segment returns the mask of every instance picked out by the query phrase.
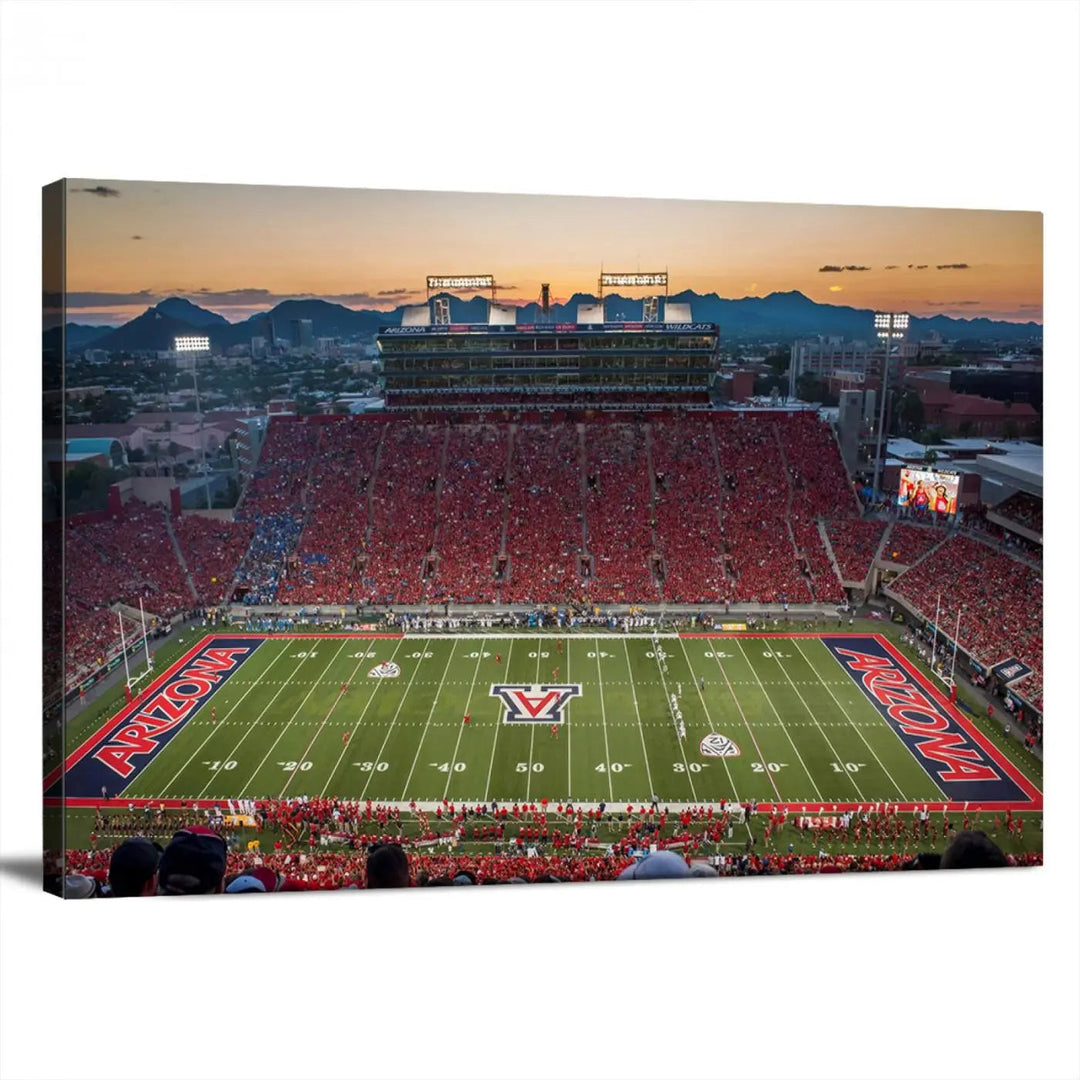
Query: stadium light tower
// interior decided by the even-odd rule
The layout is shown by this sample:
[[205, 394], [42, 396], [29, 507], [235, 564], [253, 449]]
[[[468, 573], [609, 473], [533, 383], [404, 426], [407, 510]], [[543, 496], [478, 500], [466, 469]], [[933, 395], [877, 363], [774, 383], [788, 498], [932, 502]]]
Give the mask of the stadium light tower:
[[174, 350], [178, 353], [191, 355], [193, 381], [198, 421], [200, 460], [208, 510], [212, 510], [211, 490], [207, 471], [203, 425], [203, 416], [200, 404], [197, 382], [197, 356], [210, 352], [210, 340], [208, 336], [183, 336], [174, 338]]
[[909, 329], [910, 317], [908, 313], [875, 313], [874, 324], [878, 338], [882, 341], [884, 352], [881, 374], [880, 386], [881, 400], [876, 444], [873, 489], [875, 503], [880, 497], [879, 483], [883, 471], [882, 464], [882, 450], [886, 417], [886, 410], [891, 362], [892, 349], [894, 342], [898, 347], [898, 358]]

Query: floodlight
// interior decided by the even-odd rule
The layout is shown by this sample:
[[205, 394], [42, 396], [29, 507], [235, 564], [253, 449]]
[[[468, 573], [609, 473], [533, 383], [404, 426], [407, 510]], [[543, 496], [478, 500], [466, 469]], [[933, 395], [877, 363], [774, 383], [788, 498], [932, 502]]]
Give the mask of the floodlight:
[[601, 273], [600, 282], [602, 287], [616, 286], [637, 287], [646, 287], [657, 286], [666, 287], [668, 283], [668, 272], [650, 272], [648, 273]]
[[182, 336], [174, 338], [174, 350], [177, 352], [206, 352], [210, 350], [210, 340], [208, 336]]
[[474, 275], [444, 276], [428, 275], [427, 280], [427, 290], [438, 289], [467, 289], [471, 288], [492, 289], [495, 283], [493, 275]]

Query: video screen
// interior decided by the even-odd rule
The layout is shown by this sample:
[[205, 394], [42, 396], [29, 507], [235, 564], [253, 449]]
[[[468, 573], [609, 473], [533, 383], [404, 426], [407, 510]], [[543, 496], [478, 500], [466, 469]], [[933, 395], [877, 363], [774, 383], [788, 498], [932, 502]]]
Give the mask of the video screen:
[[901, 469], [898, 505], [918, 511], [949, 515], [956, 514], [959, 480], [959, 474], [907, 468]]

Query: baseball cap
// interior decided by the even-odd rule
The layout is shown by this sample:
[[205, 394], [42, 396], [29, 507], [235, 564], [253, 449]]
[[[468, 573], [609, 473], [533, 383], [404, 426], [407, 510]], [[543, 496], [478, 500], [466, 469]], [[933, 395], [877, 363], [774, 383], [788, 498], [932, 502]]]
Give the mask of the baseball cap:
[[80, 874], [67, 874], [64, 879], [64, 888], [63, 895], [65, 899], [80, 899], [96, 897], [98, 892], [97, 883], [93, 877]]
[[139, 836], [126, 839], [114, 851], [111, 858], [108, 877], [111, 895], [115, 897], [129, 897], [139, 895], [146, 884], [157, 870], [163, 853], [162, 846], [146, 837]]
[[225, 888], [225, 892], [230, 894], [239, 893], [263, 893], [279, 891], [283, 880], [278, 874], [266, 867], [254, 867], [246, 870], [234, 878]]
[[619, 880], [641, 880], [686, 878], [691, 876], [691, 872], [684, 859], [674, 851], [660, 850], [627, 868], [619, 876]]
[[221, 836], [206, 826], [194, 826], [176, 832], [163, 854], [159, 866], [159, 889], [163, 895], [189, 895], [217, 892], [221, 886], [226, 870], [226, 844]]

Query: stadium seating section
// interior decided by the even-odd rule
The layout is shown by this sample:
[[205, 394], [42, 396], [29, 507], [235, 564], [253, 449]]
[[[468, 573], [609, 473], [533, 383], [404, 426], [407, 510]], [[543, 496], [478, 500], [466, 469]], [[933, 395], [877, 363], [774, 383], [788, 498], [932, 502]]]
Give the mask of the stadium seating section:
[[[645, 423], [620, 412], [580, 419], [476, 420], [451, 423], [393, 417], [314, 424], [282, 419], [271, 423], [257, 468], [231, 521], [183, 515], [171, 523], [163, 508], [129, 504], [120, 517], [78, 523], [66, 530], [67, 682], [117, 650], [116, 616], [108, 607], [122, 601], [159, 618], [229, 599], [236, 584], [247, 602], [304, 604], [549, 603], [837, 603], [846, 599], [840, 580], [863, 582], [887, 526], [862, 519], [830, 429], [810, 413], [759, 412], [651, 414]], [[939, 590], [953, 617], [960, 598], [967, 608], [962, 636], [985, 665], [1015, 654], [1037, 669], [1022, 690], [1041, 690], [1041, 606], [1036, 567], [962, 535], [947, 541], [942, 529], [902, 522], [891, 525], [883, 557], [911, 568], [894, 582], [898, 593], [926, 614]], [[997, 510], [1041, 531], [1041, 504], [1027, 496], [1014, 496]]]

